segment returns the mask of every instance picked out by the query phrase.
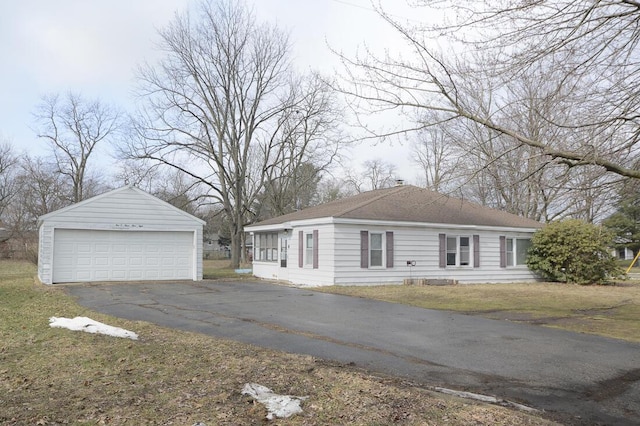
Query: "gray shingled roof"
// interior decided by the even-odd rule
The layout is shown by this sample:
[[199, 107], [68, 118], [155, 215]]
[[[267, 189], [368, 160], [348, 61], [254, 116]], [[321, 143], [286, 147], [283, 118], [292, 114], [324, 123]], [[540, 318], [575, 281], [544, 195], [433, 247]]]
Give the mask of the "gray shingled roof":
[[406, 185], [371, 191], [302, 210], [256, 223], [252, 226], [274, 225], [294, 221], [328, 217], [371, 220], [469, 225], [524, 228], [541, 228], [541, 223], [499, 210], [493, 209], [418, 187]]

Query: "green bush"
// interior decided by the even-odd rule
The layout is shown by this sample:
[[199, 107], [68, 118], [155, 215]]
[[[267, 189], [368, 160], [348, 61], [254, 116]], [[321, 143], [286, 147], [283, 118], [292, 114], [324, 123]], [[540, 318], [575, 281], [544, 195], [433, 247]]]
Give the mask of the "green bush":
[[614, 257], [609, 253], [613, 242], [613, 236], [611, 232], [602, 227], [574, 219], [549, 223], [533, 235], [531, 247], [528, 252], [527, 265], [530, 269], [547, 280], [583, 284], [603, 283], [610, 277], [618, 276], [620, 272]]

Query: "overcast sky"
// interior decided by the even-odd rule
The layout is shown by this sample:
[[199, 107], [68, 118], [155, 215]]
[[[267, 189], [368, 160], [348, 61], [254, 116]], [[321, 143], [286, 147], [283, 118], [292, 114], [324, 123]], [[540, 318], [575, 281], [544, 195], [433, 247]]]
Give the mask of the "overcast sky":
[[[44, 155], [47, 151], [44, 141], [37, 139], [33, 130], [32, 112], [43, 95], [71, 90], [89, 98], [97, 97], [127, 110], [132, 110], [132, 91], [135, 85], [134, 68], [144, 61], [152, 61], [160, 55], [156, 48], [158, 40], [157, 29], [165, 27], [176, 13], [194, 4], [192, 0], [115, 0], [105, 1], [69, 0], [0, 1], [0, 89], [0, 140], [8, 140], [20, 151]], [[338, 64], [326, 44], [349, 54], [365, 42], [376, 50], [400, 48], [394, 32], [373, 12], [369, 0], [250, 0], [248, 4], [253, 5], [258, 20], [271, 22], [290, 32], [295, 65], [302, 71], [313, 69], [330, 74]], [[416, 170], [409, 170], [409, 146], [385, 146], [356, 150], [353, 163], [358, 164], [365, 160], [381, 158], [397, 165], [406, 180], [415, 181]], [[401, 6], [402, 0], [382, 0], [383, 7], [401, 18], [416, 18], [413, 11]], [[98, 154], [109, 159], [107, 146]], [[103, 160], [107, 167], [112, 162]]]

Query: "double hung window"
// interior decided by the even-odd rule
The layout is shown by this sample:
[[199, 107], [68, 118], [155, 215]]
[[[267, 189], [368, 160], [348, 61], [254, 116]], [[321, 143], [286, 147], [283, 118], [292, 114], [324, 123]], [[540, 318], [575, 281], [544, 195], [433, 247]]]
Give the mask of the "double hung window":
[[394, 267], [394, 234], [392, 231], [378, 232], [370, 232], [363, 229], [360, 233], [360, 268], [366, 268], [381, 269]]
[[529, 249], [531, 245], [531, 240], [527, 238], [506, 238], [506, 245], [505, 249], [506, 253], [506, 267], [521, 266], [526, 265], [527, 254]]
[[470, 249], [471, 245], [470, 243], [471, 239], [467, 236], [447, 236], [446, 241], [446, 266], [470, 266]]
[[255, 246], [254, 253], [254, 258], [259, 261], [269, 261], [276, 262], [278, 259], [278, 233], [256, 233], [254, 237], [254, 242]]
[[384, 256], [383, 247], [383, 233], [370, 233], [370, 243], [369, 247], [370, 259], [369, 267], [383, 267], [383, 254]]
[[305, 235], [305, 265], [312, 265], [313, 263], [313, 257], [314, 243], [313, 234], [310, 233]]

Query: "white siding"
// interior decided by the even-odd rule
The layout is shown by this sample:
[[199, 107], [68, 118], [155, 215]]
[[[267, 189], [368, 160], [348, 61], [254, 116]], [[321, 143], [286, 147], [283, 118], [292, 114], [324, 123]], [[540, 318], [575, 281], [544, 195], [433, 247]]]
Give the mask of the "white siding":
[[43, 221], [54, 223], [59, 227], [67, 224], [73, 227], [103, 229], [135, 229], [152, 228], [156, 230], [162, 230], [169, 227], [175, 230], [180, 228], [189, 229], [195, 229], [198, 220], [184, 212], [154, 197], [139, 190], [125, 187], [93, 198], [42, 217]]
[[53, 279], [52, 273], [53, 269], [54, 235], [56, 229], [83, 229], [87, 230], [126, 231], [179, 231], [190, 232], [193, 236], [193, 280], [202, 280], [202, 221], [136, 188], [130, 187], [123, 187], [46, 215], [41, 216], [38, 272], [40, 280], [44, 283], [51, 284]]
[[[278, 259], [275, 261], [263, 261], [255, 260], [258, 257], [254, 255], [254, 261], [252, 262], [253, 275], [260, 278], [276, 280], [288, 280], [288, 269], [294, 266], [297, 267], [297, 245], [296, 246], [296, 253], [292, 253], [292, 240], [289, 233], [286, 234], [282, 231], [278, 233]], [[281, 268], [281, 256], [280, 245], [282, 239], [288, 239], [287, 262], [287, 268]], [[258, 247], [254, 240], [253, 246], [254, 248]], [[259, 234], [257, 232], [254, 237]], [[294, 254], [296, 257], [292, 257]]]
[[[334, 250], [334, 225], [330, 224], [321, 224], [323, 225], [293, 228], [290, 244], [288, 264], [288, 280], [295, 284], [314, 286], [323, 285], [329, 285], [333, 284], [333, 279], [335, 259]], [[314, 269], [311, 265], [303, 264], [302, 268], [299, 267], [298, 260], [298, 243], [299, 231], [303, 231], [304, 235], [312, 232], [318, 230], [318, 268]]]
[[[254, 276], [270, 279], [284, 279], [295, 284], [314, 286], [327, 285], [390, 284], [400, 284], [406, 278], [451, 279], [464, 283], [535, 281], [536, 276], [524, 266], [500, 268], [500, 236], [526, 238], [531, 238], [532, 232], [520, 232], [509, 229], [505, 230], [443, 225], [441, 228], [430, 224], [418, 224], [414, 226], [409, 224], [395, 225], [328, 223], [325, 217], [316, 225], [309, 223], [302, 226], [293, 225], [290, 234], [287, 279], [276, 262], [254, 262]], [[473, 235], [478, 235], [480, 244], [480, 267], [467, 266], [439, 268], [439, 237], [441, 233], [452, 236], [468, 236], [473, 242]], [[393, 232], [394, 246], [394, 266], [389, 268], [383, 267], [360, 268], [360, 235], [361, 231], [386, 233]], [[298, 241], [299, 231], [303, 231], [303, 236], [314, 231], [318, 229], [319, 239], [319, 261], [318, 268], [314, 269], [309, 265], [298, 266]], [[407, 261], [415, 261], [415, 266], [407, 267]], [[470, 259], [473, 259], [473, 247], [471, 247]]]
[[[494, 231], [482, 231], [470, 229], [410, 227], [359, 226], [354, 225], [336, 225], [335, 270], [335, 284], [345, 285], [362, 284], [401, 283], [404, 278], [435, 278], [453, 279], [468, 283], [530, 281], [535, 280], [535, 276], [524, 266], [504, 268], [500, 268], [499, 236], [504, 235], [511, 237], [530, 237], [532, 234]], [[439, 233], [468, 236], [479, 235], [480, 243], [480, 268], [466, 266], [439, 268]], [[394, 268], [360, 268], [360, 230], [372, 232], [381, 232], [392, 231], [394, 235]], [[411, 267], [407, 266], [407, 261], [415, 261], [415, 266]]]

